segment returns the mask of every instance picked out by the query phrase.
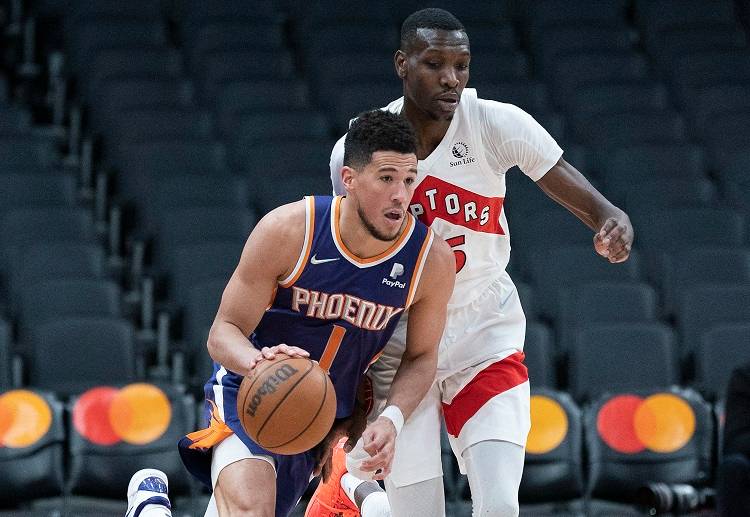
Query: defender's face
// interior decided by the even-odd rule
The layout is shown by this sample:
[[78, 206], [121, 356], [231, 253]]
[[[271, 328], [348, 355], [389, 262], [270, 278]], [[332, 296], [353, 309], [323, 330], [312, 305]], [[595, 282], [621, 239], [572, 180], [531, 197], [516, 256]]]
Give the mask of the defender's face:
[[464, 31], [454, 31], [427, 29], [418, 29], [417, 33], [418, 37], [417, 42], [404, 52], [399, 51], [396, 58], [397, 69], [404, 80], [404, 91], [407, 98], [434, 120], [451, 120], [458, 106], [462, 92], [469, 79], [469, 65], [471, 57], [468, 37]]
[[415, 189], [417, 177], [417, 159], [415, 154], [404, 154], [393, 151], [378, 151], [373, 153], [371, 161], [354, 175], [349, 190], [355, 200], [360, 219], [372, 236], [380, 240], [389, 241], [396, 239], [406, 221], [408, 206]]

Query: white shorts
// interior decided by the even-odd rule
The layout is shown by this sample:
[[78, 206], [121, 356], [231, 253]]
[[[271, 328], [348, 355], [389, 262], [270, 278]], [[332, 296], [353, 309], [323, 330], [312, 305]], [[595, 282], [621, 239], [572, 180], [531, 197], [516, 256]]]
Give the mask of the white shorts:
[[[440, 345], [437, 377], [434, 385], [405, 424], [396, 441], [396, 449], [390, 481], [399, 487], [442, 476], [440, 439], [441, 415], [444, 411], [452, 449], [463, 472], [462, 452], [468, 447], [484, 440], [508, 441], [524, 447], [530, 427], [530, 398], [527, 372], [521, 362], [525, 327], [525, 320], [516, 289], [506, 274], [472, 302], [463, 307], [450, 307], [443, 338]], [[375, 402], [371, 418], [375, 419], [385, 407], [387, 395], [405, 346], [407, 322], [402, 320], [380, 359], [369, 369]]]
[[235, 462], [246, 459], [257, 459], [266, 461], [275, 469], [275, 464], [274, 459], [270, 456], [253, 454], [235, 433], [230, 435], [213, 448], [213, 452], [211, 464], [211, 476], [212, 488], [215, 489], [220, 472], [226, 467]]

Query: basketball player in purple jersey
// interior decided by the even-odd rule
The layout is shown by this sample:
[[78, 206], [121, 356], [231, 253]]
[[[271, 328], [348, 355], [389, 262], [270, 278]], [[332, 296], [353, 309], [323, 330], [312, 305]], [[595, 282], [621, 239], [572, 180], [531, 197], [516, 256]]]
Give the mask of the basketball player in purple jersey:
[[397, 115], [378, 110], [361, 115], [349, 132], [343, 174], [346, 196], [311, 197], [273, 210], [259, 222], [248, 239], [238, 265], [225, 290], [208, 339], [208, 350], [214, 361], [214, 373], [205, 388], [210, 427], [187, 436], [180, 443], [180, 452], [189, 471], [214, 490], [206, 515], [257, 515], [282, 517], [289, 514], [303, 494], [320, 459], [313, 450], [297, 455], [277, 455], [263, 449], [245, 434], [237, 416], [236, 397], [240, 382], [260, 361], [274, 358], [277, 353], [314, 359], [329, 372], [337, 394], [337, 423], [353, 415], [357, 390], [366, 369], [384, 347], [404, 310], [410, 313], [406, 351], [389, 393], [387, 407], [364, 431], [366, 466], [385, 478], [389, 473], [397, 434], [434, 380], [437, 351], [455, 275], [455, 262], [449, 246], [407, 211], [417, 177], [416, 140], [409, 123]]

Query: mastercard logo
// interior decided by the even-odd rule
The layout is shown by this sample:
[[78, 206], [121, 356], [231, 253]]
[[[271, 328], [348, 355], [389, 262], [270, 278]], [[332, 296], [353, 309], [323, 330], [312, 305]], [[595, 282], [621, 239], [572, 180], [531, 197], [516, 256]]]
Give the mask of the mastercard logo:
[[566, 437], [569, 424], [567, 414], [560, 404], [550, 397], [539, 395], [533, 395], [530, 400], [531, 428], [527, 440], [526, 451], [531, 454], [545, 454], [557, 448]]
[[52, 425], [52, 411], [46, 400], [37, 394], [27, 390], [13, 390], [0, 395], [0, 447], [15, 448], [24, 448], [32, 445], [46, 435]]
[[696, 419], [693, 410], [685, 400], [675, 395], [667, 393], [660, 393], [644, 398], [633, 395], [623, 395], [612, 398], [603, 405], [597, 416], [597, 430], [602, 440], [612, 449], [623, 454], [634, 454], [647, 450], [659, 453], [672, 453], [684, 447], [691, 439], [695, 431]]
[[143, 445], [159, 439], [168, 429], [171, 419], [171, 405], [168, 398], [161, 389], [151, 384], [137, 383], [118, 389], [111, 387], [97, 387], [89, 390], [79, 397], [72, 410], [73, 425], [77, 432], [92, 443], [107, 446], [123, 442], [136, 445]]

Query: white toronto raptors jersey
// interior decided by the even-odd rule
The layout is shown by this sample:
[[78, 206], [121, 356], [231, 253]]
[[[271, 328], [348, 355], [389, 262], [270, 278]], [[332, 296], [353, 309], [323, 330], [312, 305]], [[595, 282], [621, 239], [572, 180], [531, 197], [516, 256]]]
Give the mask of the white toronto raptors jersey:
[[[510, 254], [509, 230], [503, 206], [506, 194], [505, 172], [515, 165], [536, 182], [561, 158], [562, 150], [544, 128], [529, 115], [514, 105], [477, 98], [476, 90], [468, 88], [463, 91], [460, 102], [446, 134], [433, 152], [418, 164], [418, 182], [410, 207], [413, 214], [428, 225], [452, 247], [456, 256], [457, 276], [450, 307], [462, 306], [474, 300], [492, 283], [504, 275]], [[346, 194], [341, 179], [344, 150], [344, 136], [334, 146], [330, 164], [333, 188], [336, 194]], [[403, 97], [389, 104], [385, 109], [399, 114], [403, 106]]]

